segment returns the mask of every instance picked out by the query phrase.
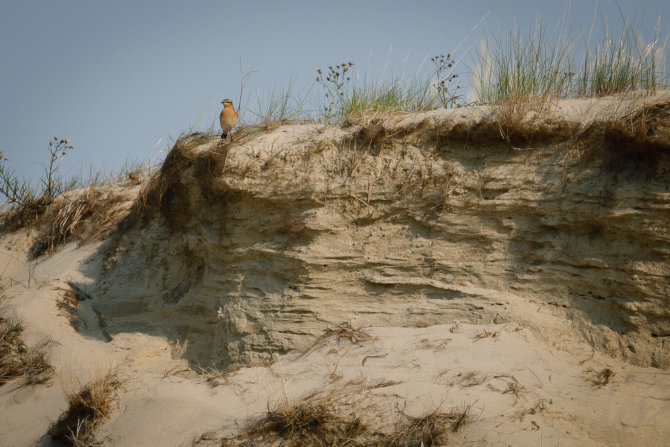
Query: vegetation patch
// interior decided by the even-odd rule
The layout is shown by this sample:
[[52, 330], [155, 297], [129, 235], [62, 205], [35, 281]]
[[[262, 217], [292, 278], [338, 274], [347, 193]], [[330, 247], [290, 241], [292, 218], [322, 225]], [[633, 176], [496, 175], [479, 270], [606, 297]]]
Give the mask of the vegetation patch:
[[610, 368], [605, 368], [600, 371], [596, 373], [594, 373], [594, 377], [593, 382], [597, 387], [602, 387], [610, 383], [612, 377], [616, 375]]
[[[3, 227], [13, 231], [36, 222], [48, 205], [52, 203], [56, 197], [73, 187], [77, 183], [73, 180], [66, 182], [58, 174], [59, 160], [73, 148], [69, 140], [55, 137], [47, 144], [50, 156], [48, 165], [41, 180], [41, 189], [37, 190], [27, 181], [17, 176], [11, 168], [4, 163], [8, 160], [0, 153], [0, 192], [5, 198], [5, 202], [0, 205], [0, 211], [4, 211], [1, 216]], [[10, 209], [4, 209], [7, 204]]]
[[89, 446], [96, 445], [94, 437], [95, 429], [108, 417], [112, 410], [112, 406], [116, 393], [121, 383], [112, 371], [103, 376], [89, 382], [78, 391], [66, 392], [66, 397], [68, 404], [67, 410], [50, 426], [48, 433], [52, 438], [71, 446]]
[[670, 160], [670, 100], [647, 106], [616, 121], [604, 129], [604, 138], [606, 143], [604, 147], [607, 152], [609, 164], [617, 170], [621, 168], [623, 164], [636, 167], [646, 167], [649, 172], [655, 172], [661, 160]]
[[84, 324], [78, 317], [77, 310], [80, 301], [91, 298], [92, 297], [73, 282], [67, 282], [69, 288], [57, 288], [61, 293], [56, 304], [70, 323], [76, 330], [80, 330]]
[[335, 412], [333, 394], [324, 397], [307, 399], [297, 404], [292, 404], [286, 399], [269, 412], [260, 420], [249, 426], [244, 436], [253, 439], [262, 440], [275, 437], [286, 441], [288, 445], [299, 446], [334, 446], [357, 445], [351, 443], [368, 430], [357, 417], [352, 415], [344, 416]]
[[342, 339], [347, 339], [353, 344], [361, 344], [366, 341], [370, 340], [374, 338], [365, 331], [364, 328], [356, 328], [352, 326], [350, 322], [343, 322], [332, 328], [326, 328], [321, 336], [317, 339], [317, 344], [326, 340], [335, 338], [338, 342]]
[[[187, 188], [182, 182], [182, 174], [192, 168], [194, 177], [200, 184], [202, 193], [208, 201], [213, 198], [214, 194], [211, 187], [215, 174], [224, 168], [227, 154], [228, 146], [211, 135], [196, 132], [192, 132], [179, 137], [174, 145], [167, 155], [161, 167], [151, 178], [141, 191], [130, 214], [120, 227], [122, 231], [138, 225], [143, 227], [149, 224], [158, 215], [164, 217], [171, 228], [178, 228], [188, 214], [184, 212], [189, 209], [190, 200]], [[216, 143], [213, 147], [205, 151], [198, 151], [193, 149], [207, 143]]]
[[48, 206], [41, 217], [38, 226], [38, 235], [31, 249], [30, 254], [33, 259], [45, 254], [53, 253], [57, 247], [68, 241], [77, 241], [84, 243], [96, 238], [102, 239], [112, 233], [123, 216], [127, 213], [127, 208], [118, 204], [125, 201], [123, 192], [100, 186], [89, 186], [88, 188], [60, 197]]
[[40, 349], [31, 349], [26, 346], [21, 339], [21, 335], [24, 329], [22, 322], [17, 318], [4, 315], [0, 317], [0, 385], [15, 379], [19, 379], [23, 385], [28, 385], [44, 383], [50, 379], [52, 368], [50, 364], [46, 360], [44, 351]]
[[[323, 395], [311, 395], [297, 403], [292, 403], [285, 399], [259, 419], [250, 423], [236, 436], [220, 439], [220, 445], [229, 447], [275, 445], [281, 445], [297, 447], [307, 446], [356, 447], [406, 447], [447, 445], [449, 434], [458, 431], [471, 420], [470, 405], [463, 409], [454, 409], [448, 413], [433, 411], [421, 417], [411, 417], [401, 414], [391, 429], [383, 430], [377, 429], [366, 423], [353, 411], [344, 409], [338, 403], [334, 393]], [[211, 437], [204, 435], [193, 444], [197, 445], [202, 441], [213, 441]]]

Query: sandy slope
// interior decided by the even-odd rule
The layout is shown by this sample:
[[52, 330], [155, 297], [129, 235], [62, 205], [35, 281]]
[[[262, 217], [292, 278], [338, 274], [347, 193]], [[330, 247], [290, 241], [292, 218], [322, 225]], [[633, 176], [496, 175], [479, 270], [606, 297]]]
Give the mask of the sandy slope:
[[[22, 388], [12, 382], [0, 388], [0, 444], [4, 446], [50, 445], [44, 431], [65, 407], [63, 388], [77, 381], [84, 383], [91, 377], [114, 367], [124, 382], [115, 414], [97, 432], [107, 445], [189, 445], [202, 434], [208, 434], [199, 444], [216, 445], [219, 436], [231, 436], [246, 419], [260, 416], [285, 396], [293, 403], [315, 390], [325, 395], [334, 394], [342, 411], [353, 411], [390, 430], [398, 411], [416, 417], [439, 408], [445, 411], [469, 407], [470, 423], [449, 437], [455, 445], [663, 445], [670, 436], [670, 371], [637, 367], [600, 355], [573, 335], [567, 324], [516, 295], [498, 296], [521, 319], [532, 318], [547, 329], [539, 336], [517, 324], [451, 324], [417, 328], [364, 328], [371, 338], [356, 343], [333, 336], [305, 352], [279, 356], [273, 365], [240, 369], [219, 380], [214, 387], [193, 373], [183, 360], [173, 359], [173, 348], [166, 339], [139, 333], [118, 334], [108, 343], [97, 326], [97, 315], [85, 311], [89, 303], [80, 303], [84, 329], [77, 333], [55, 303], [67, 281], [93, 280], [86, 272], [96, 271], [89, 256], [96, 247], [70, 245], [36, 266], [30, 287], [24, 281], [3, 290], [3, 307], [10, 306], [27, 323], [26, 343], [33, 345], [47, 341], [48, 357], [57, 371], [51, 384]], [[22, 254], [6, 247], [21, 245], [21, 236], [3, 237], [3, 260], [12, 259], [6, 273], [21, 279], [26, 266], [17, 260]], [[609, 367], [615, 374], [605, 386], [595, 385], [596, 374]]]
[[[480, 146], [462, 138], [461, 126], [497, 131], [487, 107], [401, 116], [392, 120], [344, 127], [288, 126], [225, 150], [215, 140], [185, 149], [157, 211], [148, 221], [102, 242], [62, 245], [56, 253], [33, 260], [27, 258], [37, 236], [34, 228], [0, 236], [0, 311], [22, 318], [26, 345], [42, 346], [55, 370], [50, 383], [23, 387], [18, 379], [0, 386], [0, 446], [52, 445], [46, 429], [66, 409], [64, 390], [73, 390], [113, 369], [122, 382], [112, 414], [97, 430], [96, 439], [104, 445], [214, 446], [235, 435], [276, 407], [325, 400], [336, 414], [355, 416], [378, 433], [391, 433], [403, 416], [418, 417], [435, 412], [467, 414], [465, 425], [445, 433], [448, 445], [491, 446], [664, 446], [670, 437], [670, 385], [667, 302], [670, 246], [668, 172], [662, 162], [650, 178], [642, 178], [634, 165], [613, 173], [601, 161], [575, 159], [573, 147], [551, 139], [522, 149], [483, 138]], [[549, 118], [527, 117], [535, 132], [576, 125], [634, 110], [629, 103], [611, 99], [561, 102]], [[58, 304], [73, 284], [92, 298], [80, 300], [73, 317]], [[344, 322], [361, 329], [350, 338], [351, 329], [318, 338]], [[129, 188], [124, 193], [127, 210], [140, 188]], [[200, 373], [212, 364], [231, 371]]]

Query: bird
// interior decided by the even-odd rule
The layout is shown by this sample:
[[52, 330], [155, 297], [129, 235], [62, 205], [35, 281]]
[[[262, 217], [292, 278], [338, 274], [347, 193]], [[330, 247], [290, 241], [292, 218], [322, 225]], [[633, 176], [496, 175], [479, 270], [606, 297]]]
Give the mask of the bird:
[[[222, 131], [221, 139], [225, 139], [229, 132], [235, 125], [238, 118], [238, 115], [230, 99], [224, 99], [220, 102], [223, 104], [223, 109], [220, 114], [219, 118]], [[231, 136], [231, 142], [232, 140], [232, 134]]]

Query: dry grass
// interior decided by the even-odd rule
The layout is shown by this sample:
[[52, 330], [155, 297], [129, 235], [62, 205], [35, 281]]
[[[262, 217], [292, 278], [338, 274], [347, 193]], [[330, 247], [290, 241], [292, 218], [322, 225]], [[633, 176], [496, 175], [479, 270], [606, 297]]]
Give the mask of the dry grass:
[[347, 339], [353, 344], [361, 344], [366, 341], [373, 339], [363, 328], [356, 328], [352, 326], [350, 322], [342, 322], [334, 327], [325, 329], [323, 334], [317, 339], [317, 344], [329, 339], [337, 338], [338, 344], [341, 339]]
[[48, 381], [52, 372], [52, 368], [45, 358], [45, 353], [40, 349], [31, 349], [26, 347], [21, 338], [21, 335], [24, 329], [23, 324], [16, 318], [4, 316], [0, 316], [0, 385], [15, 379], [20, 379], [22, 385], [40, 384]]
[[72, 326], [78, 330], [80, 327], [81, 323], [78, 318], [77, 313], [77, 309], [80, 301], [86, 299], [91, 299], [90, 295], [73, 283], [68, 282], [69, 288], [56, 288], [61, 292], [57, 302], [57, 306], [65, 315]]
[[407, 417], [398, 422], [393, 432], [387, 435], [379, 442], [374, 445], [388, 447], [406, 447], [423, 446], [427, 447], [437, 445], [447, 445], [447, 437], [449, 432], [457, 432], [466, 424], [470, 421], [470, 406], [466, 406], [463, 410], [454, 409], [448, 413], [443, 413], [436, 410], [422, 417]]
[[[253, 446], [276, 445], [299, 447], [303, 446], [356, 447], [404, 447], [446, 445], [449, 433], [455, 433], [471, 420], [469, 405], [461, 409], [454, 409], [447, 413], [434, 410], [421, 417], [412, 417], [400, 414], [391, 429], [379, 430], [364, 422], [361, 416], [349, 405], [342, 403], [342, 396], [334, 392], [328, 392], [323, 394], [313, 393], [295, 402], [291, 402], [285, 397], [261, 418], [249, 424], [237, 436], [221, 439], [221, 446]], [[213, 440], [206, 435], [195, 442]]]
[[[183, 173], [192, 168], [194, 176], [200, 183], [203, 195], [210, 201], [215, 195], [211, 189], [212, 179], [216, 173], [224, 169], [227, 152], [229, 145], [214, 136], [197, 132], [192, 132], [180, 136], [166, 157], [160, 169], [156, 172], [142, 189], [129, 215], [118, 228], [123, 232], [137, 225], [144, 227], [159, 215], [165, 218], [167, 223], [170, 228], [178, 227], [184, 223], [183, 219], [188, 216], [190, 201], [186, 188], [182, 181]], [[216, 143], [213, 147], [206, 151], [198, 152], [193, 149], [207, 143]]]
[[0, 214], [0, 223], [3, 229], [7, 231], [12, 232], [25, 227], [29, 227], [35, 225], [43, 214], [48, 204], [47, 199], [39, 199], [27, 203], [23, 206], [12, 208]]
[[670, 101], [665, 101], [660, 103], [648, 105], [619, 119], [612, 122], [602, 130], [605, 142], [604, 146], [609, 167], [616, 170], [620, 170], [626, 167], [637, 169], [644, 168], [649, 174], [655, 174], [659, 161], [663, 158], [670, 159]]
[[611, 378], [616, 374], [609, 368], [605, 368], [595, 374], [593, 381], [594, 385], [599, 386], [597, 387], [602, 387], [610, 383]]
[[117, 205], [124, 200], [123, 194], [104, 186], [91, 186], [78, 192], [73, 192], [66, 196], [61, 196], [48, 206], [40, 219], [38, 228], [39, 234], [31, 249], [31, 255], [33, 259], [45, 254], [53, 253], [59, 245], [69, 241], [74, 240], [84, 243], [96, 238], [102, 239], [113, 232], [117, 224], [127, 211], [125, 207]]
[[234, 437], [222, 439], [221, 446], [254, 446], [269, 445], [281, 440], [281, 445], [291, 446], [338, 447], [371, 445], [364, 442], [369, 430], [358, 417], [352, 414], [348, 415], [343, 415], [337, 412], [336, 407], [337, 401], [335, 393], [330, 392], [322, 395], [312, 394], [293, 404], [285, 395], [273, 408], [269, 409], [265, 416], [247, 426], [241, 433]]
[[68, 404], [68, 409], [50, 426], [48, 433], [52, 438], [72, 446], [88, 446], [95, 445], [94, 434], [95, 430], [100, 423], [109, 416], [112, 410], [112, 406], [116, 392], [121, 383], [113, 372], [109, 371], [103, 376], [91, 381], [77, 391], [66, 391], [66, 397]]
[[488, 380], [488, 376], [479, 372], [472, 371], [465, 373], [459, 373], [455, 382], [452, 382], [452, 385], [457, 382], [463, 388], [478, 386], [482, 384]]
[[429, 117], [411, 126], [399, 126], [401, 116], [388, 114], [365, 114], [350, 120], [349, 124], [357, 127], [352, 141], [356, 147], [367, 148], [368, 153], [376, 155], [399, 142], [409, 141], [419, 146], [435, 146], [440, 147], [446, 144], [464, 144], [501, 145], [514, 149], [530, 147], [540, 144], [570, 140], [578, 131], [573, 123], [562, 120], [554, 120], [542, 119], [544, 109], [537, 110], [530, 106], [519, 107], [507, 104], [495, 105], [490, 114], [476, 121], [464, 122], [458, 120], [447, 121], [436, 127], [433, 119]]
[[330, 340], [336, 339], [338, 344], [343, 339], [349, 340], [349, 342], [360, 346], [366, 341], [375, 339], [365, 331], [363, 327], [356, 328], [352, 326], [350, 322], [343, 322], [333, 327], [326, 328], [323, 332], [323, 334], [318, 337], [310, 347], [304, 350], [300, 356], [306, 355], [313, 350], [325, 344]]

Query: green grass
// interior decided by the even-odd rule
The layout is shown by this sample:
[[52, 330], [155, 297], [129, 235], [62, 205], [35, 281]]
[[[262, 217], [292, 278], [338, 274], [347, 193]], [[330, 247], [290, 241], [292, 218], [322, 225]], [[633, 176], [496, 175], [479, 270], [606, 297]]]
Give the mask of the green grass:
[[477, 51], [473, 87], [477, 104], [495, 104], [510, 103], [517, 104], [538, 103], [543, 104], [552, 99], [566, 97], [570, 89], [572, 70], [571, 42], [564, 36], [554, 40], [547, 37], [539, 21], [534, 31], [525, 34], [517, 30], [509, 32], [503, 39], [486, 36], [483, 50]]
[[294, 81], [291, 79], [286, 87], [281, 86], [272, 90], [268, 96], [264, 96], [259, 92], [257, 95], [257, 101], [256, 112], [252, 112], [256, 117], [259, 125], [268, 126], [272, 127], [278, 123], [283, 123], [297, 121], [304, 116], [304, 112], [305, 98], [301, 98], [298, 93], [295, 92]]
[[574, 95], [594, 97], [640, 90], [652, 92], [659, 88], [668, 87], [668, 66], [666, 52], [668, 37], [661, 39], [660, 30], [660, 21], [656, 26], [654, 38], [651, 42], [645, 44], [635, 26], [625, 20], [619, 35], [612, 35], [606, 32], [602, 41], [596, 43], [593, 48], [587, 43], [582, 60], [580, 69], [576, 77], [573, 89]]
[[379, 112], [386, 113], [433, 110], [439, 107], [439, 98], [435, 92], [431, 91], [430, 80], [414, 77], [408, 80], [393, 76], [384, 80], [367, 80], [360, 84], [356, 84], [347, 92], [342, 102], [338, 118], [346, 120], [362, 114]]
[[509, 33], [502, 39], [486, 36], [483, 50], [477, 52], [473, 77], [476, 102], [480, 104], [545, 105], [556, 99], [582, 97], [594, 97], [638, 91], [652, 92], [668, 86], [668, 63], [666, 53], [667, 38], [661, 39], [660, 24], [656, 27], [654, 39], [645, 45], [638, 27], [624, 20], [618, 33], [614, 35], [606, 28], [600, 41], [591, 42], [592, 29], [587, 36], [572, 38], [563, 32], [556, 36], [550, 36], [539, 22], [531, 32], [525, 33], [515, 30]]

